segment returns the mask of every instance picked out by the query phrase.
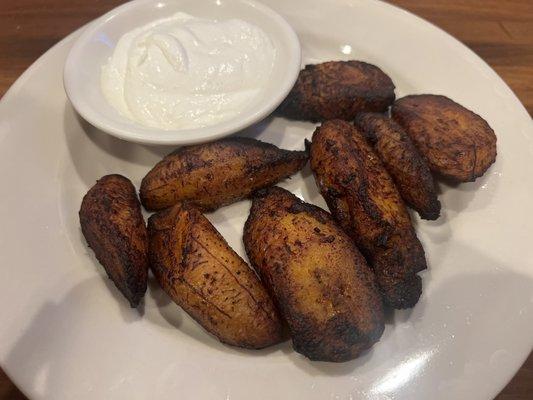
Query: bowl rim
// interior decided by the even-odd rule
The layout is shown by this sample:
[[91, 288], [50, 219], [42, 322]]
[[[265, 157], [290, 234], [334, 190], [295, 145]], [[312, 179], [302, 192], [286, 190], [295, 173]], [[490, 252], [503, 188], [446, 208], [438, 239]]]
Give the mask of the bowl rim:
[[239, 115], [235, 118], [210, 126], [189, 129], [169, 130], [147, 127], [130, 120], [132, 127], [125, 127], [106, 117], [94, 109], [79, 90], [74, 89], [76, 78], [76, 66], [82, 52], [82, 48], [104, 25], [108, 24], [115, 16], [128, 12], [132, 9], [151, 3], [159, 3], [159, 0], [132, 0], [113, 9], [92, 21], [85, 27], [68, 52], [63, 71], [63, 83], [66, 94], [72, 105], [79, 115], [93, 126], [113, 136], [127, 141], [145, 144], [162, 145], [173, 145], [192, 144], [211, 141], [227, 136], [242, 130], [260, 121], [272, 113], [287, 96], [295, 83], [301, 68], [301, 47], [297, 34], [287, 20], [269, 7], [255, 0], [228, 0], [251, 6], [267, 16], [280, 28], [289, 49], [285, 78], [281, 81], [276, 95], [268, 97], [248, 112]]

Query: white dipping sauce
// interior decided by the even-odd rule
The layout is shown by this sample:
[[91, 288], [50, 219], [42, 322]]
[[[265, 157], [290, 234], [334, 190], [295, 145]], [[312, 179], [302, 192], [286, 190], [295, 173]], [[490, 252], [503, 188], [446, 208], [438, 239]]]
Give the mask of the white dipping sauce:
[[276, 51], [269, 38], [260, 28], [241, 20], [214, 21], [197, 18], [184, 13], [178, 13], [170, 17], [158, 20], [128, 32], [121, 37], [107, 65], [103, 66], [101, 77], [101, 89], [109, 103], [123, 115], [145, 126], [166, 129], [182, 129], [204, 127], [224, 121], [236, 116], [256, 99], [271, 73], [276, 55]]

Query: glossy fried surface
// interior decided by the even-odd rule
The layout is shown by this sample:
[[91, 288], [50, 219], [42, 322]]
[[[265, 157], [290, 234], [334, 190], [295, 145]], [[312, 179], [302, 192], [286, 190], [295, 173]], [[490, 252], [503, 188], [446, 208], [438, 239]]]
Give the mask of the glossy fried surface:
[[393, 179], [400, 194], [407, 205], [418, 212], [422, 219], [434, 220], [439, 217], [441, 206], [437, 196], [436, 186], [426, 161], [416, 148], [409, 137], [399, 125], [384, 114], [370, 113], [364, 113], [358, 115], [355, 121], [356, 125], [372, 145], [374, 150], [381, 160], [387, 171]]
[[407, 308], [415, 305], [421, 293], [421, 279], [415, 274], [426, 268], [424, 251], [415, 233], [407, 211], [393, 182], [375, 153], [360, 132], [350, 123], [339, 120], [332, 120], [324, 123], [314, 131], [310, 152], [311, 165], [318, 187], [335, 219], [351, 236], [359, 248], [366, 257], [374, 271], [385, 301], [394, 308]]
[[126, 298], [132, 307], [136, 307], [145, 293], [147, 286], [148, 256], [148, 242], [146, 228], [134, 185], [126, 178], [119, 175], [107, 175], [98, 180], [83, 198], [79, 214], [82, 232], [89, 246], [94, 252], [97, 259], [105, 269], [108, 275], [120, 291]]
[[167, 208], [179, 202], [188, 202], [205, 211], [213, 210], [241, 199], [247, 197], [255, 190], [272, 185], [294, 174], [304, 166], [307, 160], [307, 154], [302, 151], [293, 151], [283, 150], [271, 144], [248, 138], [229, 138], [210, 143], [182, 147], [159, 162], [142, 180], [140, 195], [142, 204], [149, 210], [159, 210]]
[[459, 182], [473, 181], [484, 174], [496, 158], [496, 136], [493, 130], [483, 118], [448, 98], [443, 96], [435, 95], [410, 95], [396, 101], [392, 108], [392, 116], [406, 131], [420, 151], [425, 156], [431, 170], [449, 179]]
[[213, 225], [194, 207], [178, 204], [149, 218], [148, 227], [150, 243], [149, 252], [152, 271], [161, 286], [170, 297], [209, 332], [218, 338], [221, 342], [236, 346], [254, 349], [263, 348], [279, 342], [281, 338], [281, 324], [271, 299], [255, 273], [230, 247]]
[[364, 62], [352, 60], [353, 61], [332, 61], [314, 65], [307, 65], [300, 73], [296, 83], [291, 92], [278, 109], [278, 114], [292, 119], [313, 121], [314, 122], [337, 118], [347, 120], [353, 120], [357, 113], [368, 111], [384, 112], [395, 99], [394, 91], [395, 87], [389, 76], [376, 66]]
[[372, 273], [364, 259], [345, 232], [335, 224], [329, 213], [315, 206], [303, 202], [289, 192], [278, 187], [261, 190], [254, 199], [244, 231], [244, 244], [249, 258], [274, 297], [282, 315], [288, 324], [295, 350], [313, 360], [340, 362], [352, 359], [379, 340], [384, 328], [382, 302]]

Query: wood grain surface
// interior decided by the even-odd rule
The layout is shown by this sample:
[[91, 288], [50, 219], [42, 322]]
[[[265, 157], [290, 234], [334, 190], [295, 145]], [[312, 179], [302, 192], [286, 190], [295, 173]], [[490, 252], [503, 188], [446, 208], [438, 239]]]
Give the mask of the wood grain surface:
[[[394, 0], [390, 3], [398, 5], [430, 21], [459, 39], [473, 50], [492, 66], [516, 93], [531, 115], [533, 115], [533, 0]], [[116, 0], [22, 0], [14, 1], [0, 0], [0, 95], [4, 94], [9, 87], [25, 69], [31, 65], [39, 56], [69, 33], [124, 1]], [[531, 355], [515, 377], [496, 399], [500, 400], [533, 400], [533, 357]], [[20, 400], [25, 398], [0, 369], [0, 400]]]

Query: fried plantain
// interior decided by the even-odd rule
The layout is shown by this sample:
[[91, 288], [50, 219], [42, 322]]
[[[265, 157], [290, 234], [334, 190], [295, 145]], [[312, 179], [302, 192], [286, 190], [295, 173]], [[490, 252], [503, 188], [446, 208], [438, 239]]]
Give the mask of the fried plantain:
[[272, 300], [254, 272], [250, 268], [230, 247], [213, 225], [194, 207], [177, 203], [174, 207], [151, 216], [148, 221], [149, 243], [149, 252], [152, 271], [164, 291], [205, 329], [224, 343], [245, 348], [260, 349], [281, 341], [281, 323]]
[[376, 275], [377, 282], [381, 289], [385, 301], [394, 308], [407, 308], [415, 305], [421, 293], [421, 279], [415, 274], [426, 268], [424, 251], [416, 235], [408, 213], [392, 180], [364, 137], [352, 124], [339, 120], [332, 120], [324, 123], [314, 132], [310, 151], [311, 165], [317, 184], [335, 219], [351, 236], [359, 248], [367, 258]]
[[292, 175], [302, 168], [307, 161], [307, 154], [303, 151], [293, 151], [283, 150], [271, 144], [248, 138], [228, 138], [211, 143], [182, 147], [159, 162], [142, 180], [140, 195], [142, 204], [149, 210], [159, 210], [167, 208], [178, 202], [188, 202], [205, 211], [210, 211], [249, 196], [255, 190], [272, 185]]
[[358, 114], [355, 122], [357, 126], [371, 144], [388, 172], [393, 179], [400, 194], [407, 205], [418, 212], [422, 219], [434, 220], [439, 217], [441, 206], [437, 197], [436, 186], [426, 162], [420, 154], [408, 136], [398, 124], [383, 114], [371, 113]]
[[353, 120], [357, 113], [368, 111], [383, 112], [391, 105], [395, 98], [394, 91], [395, 87], [390, 77], [374, 65], [359, 61], [352, 60], [350, 61], [334, 61], [313, 65], [307, 65], [300, 73], [295, 85], [287, 97], [278, 109], [278, 114], [292, 119], [316, 122], [335, 118], [347, 120]]
[[350, 238], [334, 222], [329, 213], [315, 206], [302, 202], [291, 193], [277, 186], [259, 191], [254, 199], [244, 231], [244, 244], [249, 258], [275, 299], [282, 315], [288, 324], [295, 350], [313, 360], [340, 362], [352, 359], [379, 340], [384, 328], [382, 303], [372, 272]]
[[496, 145], [497, 139], [493, 130], [483, 118], [448, 98], [444, 96], [425, 94], [407, 96], [395, 102], [392, 108], [392, 116], [406, 131], [420, 151], [425, 157], [431, 170], [446, 178], [459, 182], [473, 181], [484, 174], [489, 167], [494, 163], [496, 156]]
[[83, 198], [79, 213], [82, 232], [89, 246], [94, 252], [97, 259], [104, 268], [112, 281], [129, 302], [132, 307], [136, 307], [144, 295], [147, 287], [148, 257], [148, 243], [146, 227], [141, 211], [135, 188], [130, 180], [120, 175], [107, 175], [98, 180]]

